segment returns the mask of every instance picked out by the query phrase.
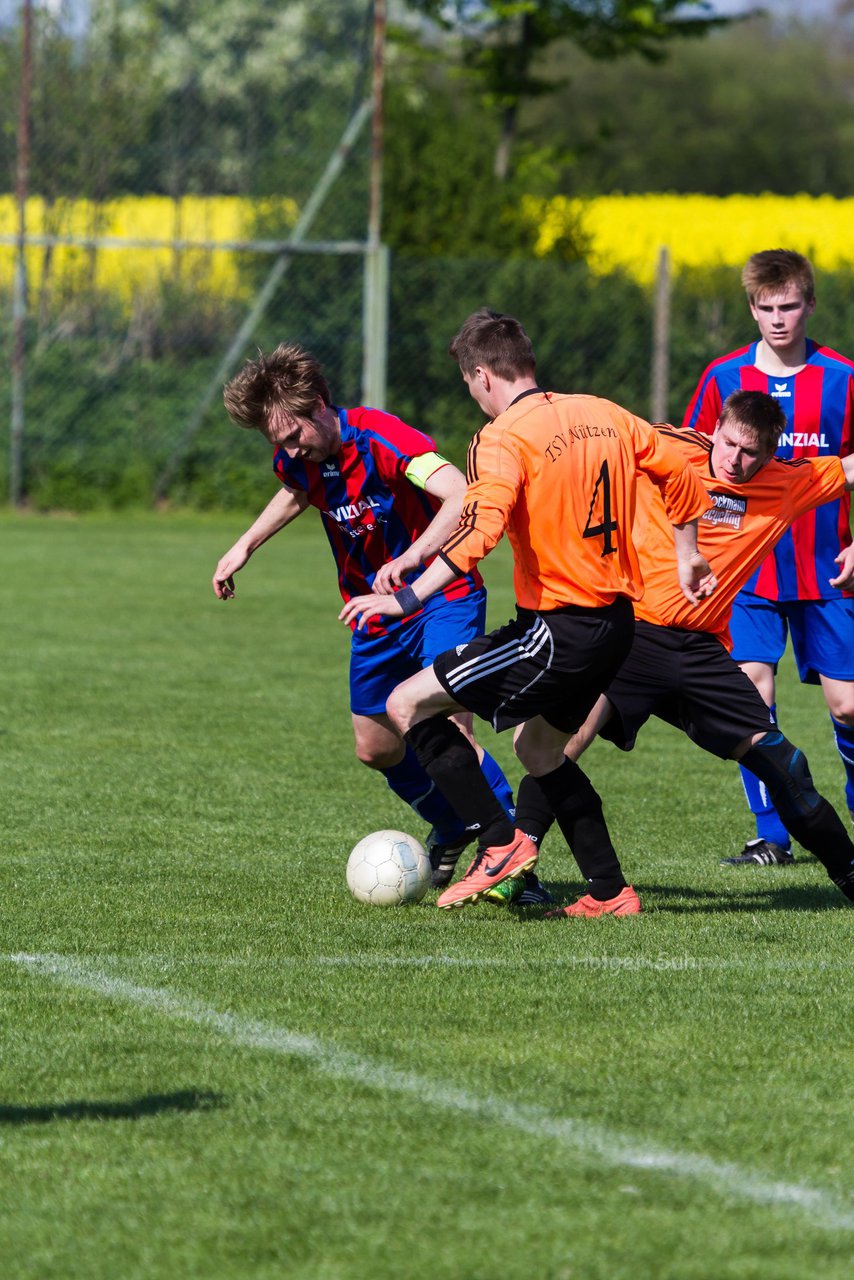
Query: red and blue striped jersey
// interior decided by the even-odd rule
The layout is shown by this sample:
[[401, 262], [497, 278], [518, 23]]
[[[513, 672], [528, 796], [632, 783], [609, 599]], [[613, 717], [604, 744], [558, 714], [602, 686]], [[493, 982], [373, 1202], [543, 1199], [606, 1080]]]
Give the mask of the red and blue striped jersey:
[[[306, 495], [310, 504], [318, 509], [337, 566], [340, 592], [344, 601], [371, 592], [376, 571], [408, 549], [431, 522], [441, 503], [407, 478], [406, 470], [415, 457], [436, 451], [435, 441], [391, 414], [366, 407], [343, 409], [335, 407], [341, 430], [341, 450], [320, 463], [306, 459], [289, 457], [282, 447], [275, 450], [273, 468], [281, 483]], [[450, 600], [460, 598], [483, 586], [477, 572], [459, 578], [438, 595]], [[401, 625], [401, 621], [376, 618], [367, 625], [372, 634], [380, 634]], [[409, 576], [411, 581], [419, 576], [421, 569]]]
[[[734, 391], [746, 389], [762, 390], [776, 399], [786, 413], [787, 429], [782, 433], [776, 456], [785, 459], [844, 456], [854, 451], [854, 362], [808, 339], [805, 367], [789, 377], [767, 376], [755, 366], [758, 341], [712, 362], [701, 377], [682, 424], [712, 435], [723, 401]], [[825, 504], [798, 518], [745, 586], [745, 590], [771, 600], [811, 600], [837, 598], [842, 593], [829, 586], [829, 579], [839, 574], [834, 559], [851, 542], [850, 519], [850, 495], [846, 492], [841, 498]]]

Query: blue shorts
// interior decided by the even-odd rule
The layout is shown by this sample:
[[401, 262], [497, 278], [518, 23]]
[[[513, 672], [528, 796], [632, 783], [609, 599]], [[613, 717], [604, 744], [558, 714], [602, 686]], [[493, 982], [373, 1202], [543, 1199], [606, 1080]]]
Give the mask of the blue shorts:
[[369, 716], [385, 713], [387, 698], [397, 685], [422, 669], [431, 665], [438, 654], [483, 634], [486, 620], [486, 591], [482, 588], [453, 601], [448, 601], [439, 593], [428, 600], [422, 612], [407, 622], [392, 629], [389, 633], [372, 636], [358, 629], [352, 632], [350, 667], [350, 709], [353, 714]]
[[820, 684], [820, 675], [836, 680], [854, 681], [854, 599], [844, 597], [815, 601], [771, 601], [742, 591], [734, 602], [730, 627], [733, 641], [732, 657], [739, 663], [760, 662], [776, 666], [784, 652], [789, 634], [801, 683]]

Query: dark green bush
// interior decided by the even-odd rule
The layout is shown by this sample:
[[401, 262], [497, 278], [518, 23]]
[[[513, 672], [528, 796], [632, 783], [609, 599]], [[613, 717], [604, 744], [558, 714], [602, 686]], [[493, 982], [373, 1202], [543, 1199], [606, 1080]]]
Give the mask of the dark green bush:
[[[172, 287], [146, 328], [128, 323], [107, 300], [89, 298], [45, 322], [28, 340], [23, 474], [25, 499], [37, 509], [151, 506], [158, 477], [174, 462], [168, 501], [199, 508], [259, 508], [274, 490], [269, 446], [257, 435], [229, 423], [216, 394], [199, 432], [185, 441], [187, 428], [243, 315], [232, 303], [189, 297]], [[582, 262], [399, 257], [393, 261], [390, 285], [387, 407], [433, 435], [450, 458], [462, 465], [469, 438], [482, 420], [447, 352], [447, 344], [469, 312], [484, 304], [518, 315], [530, 332], [538, 357], [538, 375], [544, 387], [608, 396], [645, 417], [650, 414], [651, 300], [649, 292], [625, 275], [594, 276]], [[354, 256], [295, 259], [245, 351], [247, 357], [284, 339], [301, 341], [322, 359], [337, 402], [359, 403], [362, 372], [362, 260]], [[755, 332], [735, 271], [685, 272], [675, 280], [672, 301], [669, 419], [678, 423], [704, 366], [714, 357], [752, 340]], [[821, 277], [815, 337], [845, 353], [854, 353], [854, 293], [850, 272]], [[9, 374], [0, 385], [0, 483], [8, 487]], [[270, 261], [258, 268], [258, 281], [269, 271]], [[8, 334], [9, 314], [0, 318]]]

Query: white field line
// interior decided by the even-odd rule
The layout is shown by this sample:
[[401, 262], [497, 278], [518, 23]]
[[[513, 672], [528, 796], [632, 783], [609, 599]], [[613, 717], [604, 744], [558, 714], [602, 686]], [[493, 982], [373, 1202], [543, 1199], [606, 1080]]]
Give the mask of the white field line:
[[198, 1025], [237, 1045], [310, 1061], [316, 1069], [336, 1078], [350, 1080], [377, 1093], [384, 1090], [414, 1097], [421, 1104], [465, 1114], [504, 1129], [515, 1128], [540, 1140], [547, 1138], [584, 1157], [593, 1156], [606, 1165], [657, 1172], [698, 1181], [727, 1197], [763, 1205], [795, 1207], [805, 1212], [815, 1226], [832, 1230], [854, 1231], [854, 1205], [838, 1201], [831, 1193], [795, 1183], [777, 1181], [732, 1163], [645, 1143], [606, 1128], [555, 1115], [544, 1109], [495, 1095], [477, 1094], [334, 1047], [312, 1036], [300, 1034], [264, 1022], [217, 1011], [197, 1001], [160, 988], [136, 985], [63, 955], [19, 953], [2, 957], [23, 969], [114, 1001], [123, 1001], [164, 1016]]
[[[837, 962], [815, 961], [770, 960], [766, 958], [721, 958], [661, 954], [651, 957], [577, 955], [565, 954], [533, 961], [522, 957], [494, 957], [474, 958], [443, 955], [407, 956], [402, 957], [368, 954], [314, 957], [313, 961], [317, 966], [367, 968], [402, 967], [431, 968], [502, 968], [520, 971], [541, 968], [550, 972], [559, 968], [609, 971], [666, 971], [670, 972], [711, 970], [716, 971], [739, 970], [760, 971], [807, 971], [824, 972], [846, 967], [854, 967], [854, 960], [841, 960]], [[305, 963], [295, 959], [294, 964]]]
[[[648, 957], [563, 953], [558, 956], [535, 958], [519, 956], [493, 956], [476, 958], [439, 953], [420, 955], [393, 956], [381, 953], [344, 953], [337, 955], [275, 956], [277, 967], [303, 970], [315, 967], [366, 969], [452, 969], [532, 971], [543, 970], [550, 973], [560, 969], [580, 969], [619, 972], [672, 972], [735, 971], [833, 974], [854, 968], [854, 959], [814, 960], [777, 959], [761, 956], [720, 958], [666, 953]], [[179, 971], [188, 967], [209, 966], [225, 969], [257, 966], [264, 958], [257, 955], [233, 956], [217, 953], [188, 952], [184, 957], [173, 954], [134, 952], [132, 956], [119, 954], [101, 955], [98, 962], [118, 966], [130, 962], [154, 965], [165, 971]]]

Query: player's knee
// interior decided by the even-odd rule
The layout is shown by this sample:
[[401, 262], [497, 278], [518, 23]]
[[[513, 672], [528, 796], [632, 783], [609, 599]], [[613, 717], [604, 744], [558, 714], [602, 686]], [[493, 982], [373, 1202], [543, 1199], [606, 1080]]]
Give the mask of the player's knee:
[[400, 746], [394, 749], [384, 749], [373, 747], [369, 744], [357, 744], [355, 750], [356, 756], [360, 763], [373, 770], [382, 771], [392, 768], [399, 763], [402, 757], [402, 750]]
[[514, 752], [529, 774], [540, 776], [550, 773], [560, 767], [564, 759], [563, 750], [559, 747], [545, 746], [541, 744], [532, 744], [523, 737], [514, 742]]
[[404, 691], [402, 686], [398, 686], [392, 692], [387, 701], [386, 712], [389, 718], [402, 735], [411, 727], [415, 706], [411, 697]]
[[834, 720], [848, 728], [854, 728], [854, 683], [841, 693], [836, 695], [833, 700], [828, 702], [828, 707], [830, 714]]

